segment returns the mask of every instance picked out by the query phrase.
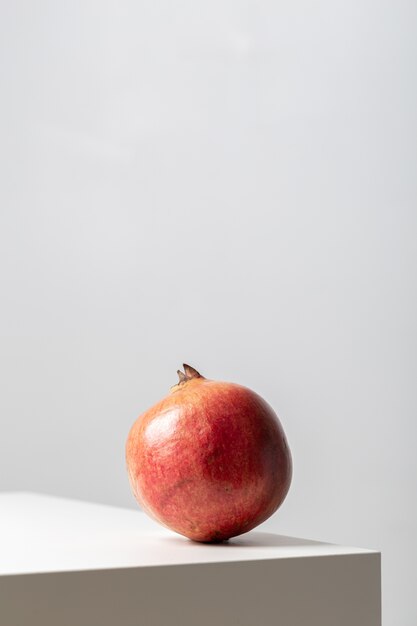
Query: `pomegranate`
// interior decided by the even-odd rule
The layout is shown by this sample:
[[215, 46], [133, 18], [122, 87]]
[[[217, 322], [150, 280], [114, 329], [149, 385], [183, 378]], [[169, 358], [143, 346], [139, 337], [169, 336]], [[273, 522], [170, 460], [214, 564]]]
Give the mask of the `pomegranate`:
[[236, 384], [209, 380], [203, 377], [191, 366], [184, 364], [184, 372], [178, 370], [179, 381], [165, 398], [140, 416], [132, 426], [126, 443], [126, 457], [128, 473], [133, 493], [142, 508], [156, 520], [167, 527], [193, 540], [204, 542], [218, 542], [249, 531], [272, 515], [282, 503], [289, 489], [292, 473], [291, 455], [282, 426], [274, 411], [259, 395], [247, 388]]

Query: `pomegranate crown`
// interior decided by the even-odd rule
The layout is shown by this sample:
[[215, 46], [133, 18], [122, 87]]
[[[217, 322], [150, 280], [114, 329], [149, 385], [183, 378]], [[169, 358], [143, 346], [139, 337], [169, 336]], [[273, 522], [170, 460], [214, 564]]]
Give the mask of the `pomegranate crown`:
[[176, 370], [179, 378], [179, 385], [183, 384], [192, 379], [199, 378], [203, 378], [199, 372], [194, 368], [189, 365], [184, 363], [183, 366], [184, 372], [180, 370]]

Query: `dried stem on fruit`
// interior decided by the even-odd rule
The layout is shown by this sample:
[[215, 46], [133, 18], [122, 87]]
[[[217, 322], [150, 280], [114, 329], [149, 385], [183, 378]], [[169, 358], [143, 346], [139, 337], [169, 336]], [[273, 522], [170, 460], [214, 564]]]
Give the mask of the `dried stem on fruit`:
[[183, 364], [184, 372], [180, 371], [182, 370], [177, 370], [177, 373], [179, 377], [179, 385], [183, 384], [192, 379], [198, 378], [202, 378], [201, 374], [194, 368], [190, 366], [187, 364]]

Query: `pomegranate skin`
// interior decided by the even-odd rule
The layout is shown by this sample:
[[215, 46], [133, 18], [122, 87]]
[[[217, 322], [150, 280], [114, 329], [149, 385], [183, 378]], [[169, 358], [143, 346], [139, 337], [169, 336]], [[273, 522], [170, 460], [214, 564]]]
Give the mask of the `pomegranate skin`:
[[203, 542], [218, 542], [249, 531], [272, 515], [282, 503], [290, 487], [292, 472], [291, 454], [280, 421], [270, 406], [258, 395], [249, 389], [239, 385], [205, 379], [193, 370], [198, 375], [188, 379], [184, 377], [168, 396], [139, 417], [131, 428], [126, 445], [126, 459], [129, 478], [134, 496], [145, 511], [163, 525], [193, 540]]

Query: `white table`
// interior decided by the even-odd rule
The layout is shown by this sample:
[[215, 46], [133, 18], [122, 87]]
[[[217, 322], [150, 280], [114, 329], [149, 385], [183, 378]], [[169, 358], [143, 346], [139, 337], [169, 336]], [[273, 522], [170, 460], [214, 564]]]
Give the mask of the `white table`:
[[0, 498], [0, 624], [6, 626], [197, 626], [380, 626], [380, 554], [370, 550], [345, 547], [254, 531], [223, 544], [209, 545], [194, 543], [158, 526], [141, 512], [30, 493], [1, 493]]

